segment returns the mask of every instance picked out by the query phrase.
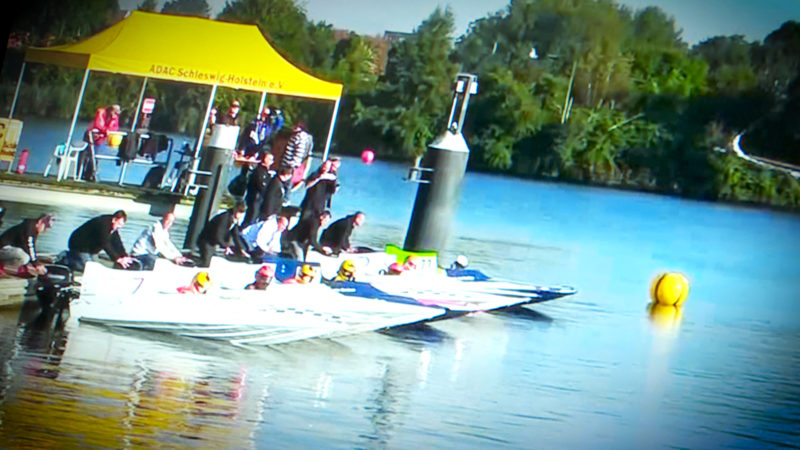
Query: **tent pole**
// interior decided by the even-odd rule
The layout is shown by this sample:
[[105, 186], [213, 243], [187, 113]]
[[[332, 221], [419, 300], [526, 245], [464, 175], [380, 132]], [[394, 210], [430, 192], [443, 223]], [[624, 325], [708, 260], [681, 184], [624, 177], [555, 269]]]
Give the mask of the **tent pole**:
[[70, 148], [75, 128], [79, 113], [80, 108], [89, 76], [90, 70], [87, 68], [84, 75], [81, 88], [74, 112], [68, 136], [66, 142], [67, 149]]
[[261, 111], [263, 111], [267, 96], [267, 94], [266, 92], [262, 92], [260, 103], [259, 107], [257, 111], [257, 117], [261, 117], [260, 116]]
[[196, 172], [198, 169], [200, 163], [199, 158], [200, 153], [203, 143], [206, 129], [208, 121], [218, 85], [214, 84], [211, 91], [207, 105], [207, 107], [196, 145], [189, 181], [186, 185], [190, 186], [194, 184], [196, 180]]
[[322, 159], [323, 162], [327, 159], [332, 138], [334, 130], [341, 98], [337, 98], [335, 104], [332, 115], [332, 120], [330, 125]]
[[138, 100], [137, 106], [134, 118], [131, 127], [130, 131], [134, 133], [136, 126], [141, 108], [143, 99], [148, 81], [148, 77], [144, 77]]
[[9, 119], [12, 119], [14, 114], [15, 108], [18, 98], [22, 80], [23, 80], [23, 75], [25, 71], [26, 65], [23, 61], [21, 68], [13, 99], [9, 115]]

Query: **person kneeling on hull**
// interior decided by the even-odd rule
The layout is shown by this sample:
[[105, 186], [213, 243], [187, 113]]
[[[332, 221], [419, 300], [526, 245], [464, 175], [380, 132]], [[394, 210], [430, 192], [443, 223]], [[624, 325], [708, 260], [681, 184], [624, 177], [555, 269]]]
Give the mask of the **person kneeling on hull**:
[[133, 257], [140, 261], [144, 270], [152, 270], [156, 260], [160, 255], [174, 263], [181, 265], [191, 261], [183, 255], [170, 240], [169, 231], [175, 220], [175, 214], [171, 212], [167, 212], [162, 218], [149, 226], [144, 230], [134, 244], [132, 250]]

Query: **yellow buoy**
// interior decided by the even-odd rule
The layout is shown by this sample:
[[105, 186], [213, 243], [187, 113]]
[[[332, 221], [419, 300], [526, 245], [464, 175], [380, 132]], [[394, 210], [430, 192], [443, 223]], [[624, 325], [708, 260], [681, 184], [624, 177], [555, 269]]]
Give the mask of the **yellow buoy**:
[[670, 306], [681, 306], [685, 301], [688, 295], [689, 289], [689, 283], [685, 276], [679, 273], [672, 272], [661, 274], [653, 280], [651, 287], [651, 299], [661, 305]]

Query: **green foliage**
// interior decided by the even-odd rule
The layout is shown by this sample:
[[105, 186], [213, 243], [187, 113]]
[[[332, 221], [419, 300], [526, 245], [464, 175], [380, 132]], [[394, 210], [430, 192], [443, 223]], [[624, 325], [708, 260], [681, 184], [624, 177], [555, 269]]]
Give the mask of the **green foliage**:
[[155, 12], [157, 6], [155, 0], [143, 0], [139, 5], [136, 10], [151, 12]]
[[452, 45], [449, 37], [453, 27], [453, 14], [449, 9], [443, 10], [437, 8], [417, 29], [414, 35], [397, 44], [390, 54], [385, 77], [380, 81], [374, 94], [359, 100], [354, 110], [358, 123], [379, 128], [394, 148], [400, 148], [411, 154], [421, 155], [438, 130], [442, 130], [449, 105], [451, 84], [456, 72], [456, 65], [449, 60]]
[[[481, 92], [472, 98], [463, 131], [472, 151], [470, 167], [528, 176], [636, 187], [706, 199], [736, 200], [800, 207], [800, 182], [791, 176], [757, 167], [725, 151], [734, 135], [743, 133], [742, 146], [749, 152], [800, 165], [800, 22], [789, 20], [759, 43], [746, 41], [742, 36], [718, 36], [688, 48], [674, 19], [655, 6], [634, 11], [611, 0], [511, 0], [505, 9], [474, 21], [467, 33], [452, 43], [453, 13], [437, 8], [410, 37], [392, 45], [383, 77], [378, 66], [380, 44], [354, 33], [337, 41], [331, 24], [310, 22], [299, 0], [229, 0], [218, 19], [258, 25], [268, 40], [284, 56], [310, 73], [345, 84], [334, 143], [338, 152], [355, 153], [368, 146], [390, 157], [419, 156], [443, 128], [452, 97], [451, 86], [457, 70], [477, 74]], [[117, 0], [70, 0], [77, 7], [65, 8], [56, 0], [30, 0], [10, 28], [27, 45], [49, 45], [76, 41], [99, 31], [120, 19]], [[78, 70], [29, 64], [16, 112], [66, 118], [71, 116], [83, 73]], [[209, 87], [151, 80], [146, 94], [159, 100], [152, 125], [160, 129], [196, 134], [208, 101]], [[130, 120], [142, 80], [92, 73], [80, 117], [89, 120], [97, 108], [113, 102], [123, 105], [123, 122]], [[319, 147], [323, 145], [331, 112], [331, 103], [270, 96], [267, 104], [283, 108], [289, 124], [300, 119], [308, 121]], [[259, 94], [219, 88], [216, 105], [222, 113], [234, 97], [242, 101], [242, 123], [251, 119], [261, 98]], [[10, 48], [4, 67], [1, 97], [5, 106], [10, 102], [22, 54]], [[208, 0], [169, 0], [162, 9], [166, 12], [208, 17]], [[156, 0], [143, 0], [138, 9], [155, 10]]]
[[166, 2], [161, 9], [161, 13], [177, 15], [192, 16], [203, 17], [208, 18], [210, 15], [210, 8], [206, 0], [172, 0]]
[[119, 18], [119, 5], [117, 0], [70, 0], [68, 8], [62, 0], [30, 0], [22, 2], [18, 2], [14, 8], [17, 12], [11, 23], [10, 30], [16, 32], [27, 35], [26, 44], [40, 46], [50, 46], [84, 39], [102, 30]]

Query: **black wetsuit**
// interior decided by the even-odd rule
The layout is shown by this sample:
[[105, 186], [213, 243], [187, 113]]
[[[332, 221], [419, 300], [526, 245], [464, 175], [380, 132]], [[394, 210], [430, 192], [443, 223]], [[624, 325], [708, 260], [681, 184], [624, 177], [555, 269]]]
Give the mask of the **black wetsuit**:
[[340, 219], [332, 223], [322, 234], [320, 241], [321, 245], [330, 247], [335, 255], [344, 250], [350, 249], [350, 237], [354, 228], [354, 223], [356, 214], [353, 214]]
[[268, 183], [265, 191], [259, 214], [259, 220], [264, 220], [270, 216], [280, 212], [286, 194], [287, 188], [276, 174]]
[[317, 181], [312, 187], [308, 188], [300, 206], [301, 210], [301, 218], [308, 215], [317, 216], [327, 209], [331, 207], [332, 196], [336, 192], [337, 186], [337, 179], [325, 179]]
[[272, 176], [268, 168], [262, 165], [258, 165], [249, 176], [245, 200], [247, 206], [247, 210], [245, 218], [243, 222], [243, 226], [249, 225], [255, 218], [259, 216], [265, 193]]
[[11, 246], [19, 248], [26, 252], [30, 257], [31, 262], [36, 262], [37, 256], [35, 246], [38, 235], [36, 228], [37, 219], [24, 219], [21, 223], [10, 228], [0, 235], [0, 248], [7, 246]]
[[239, 229], [239, 225], [234, 223], [234, 214], [232, 208], [217, 215], [209, 221], [201, 231], [197, 240], [197, 245], [200, 250], [201, 256], [201, 260], [199, 264], [202, 267], [208, 267], [211, 258], [215, 251], [217, 246], [228, 247], [233, 245], [238, 249], [242, 249]]

